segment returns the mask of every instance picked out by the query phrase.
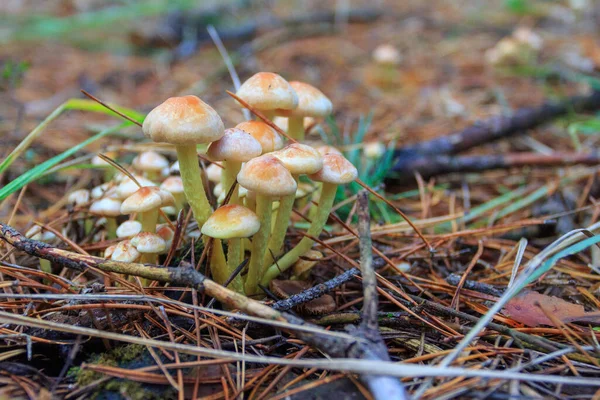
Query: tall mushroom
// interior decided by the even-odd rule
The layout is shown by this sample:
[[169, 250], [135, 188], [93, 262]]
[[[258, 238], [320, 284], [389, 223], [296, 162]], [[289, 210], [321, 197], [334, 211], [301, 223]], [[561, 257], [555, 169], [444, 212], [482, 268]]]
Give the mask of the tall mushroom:
[[298, 98], [294, 90], [288, 82], [284, 78], [277, 74], [269, 72], [259, 72], [251, 77], [243, 83], [235, 94], [254, 108], [262, 112], [267, 118], [272, 119], [275, 115], [277, 110], [292, 110], [298, 106]]
[[[262, 145], [248, 133], [240, 129], [234, 128], [226, 129], [224, 136], [220, 139], [211, 143], [207, 150], [207, 156], [213, 161], [223, 161], [224, 168], [222, 178], [223, 191], [227, 194], [235, 181], [243, 163], [261, 155], [262, 151]], [[238, 189], [236, 188], [231, 197], [230, 204], [238, 204]]]
[[[271, 153], [271, 155], [279, 159], [290, 172], [297, 183], [299, 175], [304, 174], [312, 174], [320, 170], [323, 165], [323, 160], [321, 155], [313, 147], [298, 143], [292, 143], [278, 151]], [[273, 231], [269, 244], [269, 251], [276, 257], [281, 253], [287, 229], [292, 212], [296, 193], [294, 193], [281, 198]], [[275, 261], [268, 252], [266, 259], [268, 259], [269, 264]]]
[[262, 154], [269, 153], [281, 149], [283, 146], [283, 140], [279, 134], [275, 130], [265, 123], [261, 121], [246, 121], [236, 125], [236, 128], [240, 129], [246, 132], [256, 139], [262, 145]]
[[224, 133], [224, 126], [222, 120], [214, 109], [195, 96], [171, 97], [152, 110], [147, 116], [143, 124], [143, 133], [156, 142], [165, 142], [175, 145], [179, 162], [180, 174], [183, 181], [185, 194], [200, 228], [211, 214], [211, 207], [208, 201], [201, 178], [196, 146], [197, 144], [208, 143], [220, 139]]
[[[227, 270], [222, 270], [214, 269], [211, 271], [215, 280], [223, 285], [243, 260], [241, 241], [242, 238], [247, 238], [255, 234], [260, 229], [260, 222], [256, 214], [247, 208], [240, 205], [228, 204], [217, 209], [209, 218], [202, 228], [202, 234], [213, 238], [217, 240], [216, 245], [220, 245], [220, 240], [228, 238]], [[240, 293], [244, 293], [243, 283], [239, 274], [230, 283], [232, 289]]]
[[247, 296], [256, 293], [264, 268], [264, 262], [271, 227], [272, 199], [296, 193], [297, 184], [291, 174], [278, 159], [270, 155], [266, 154], [248, 161], [242, 168], [237, 178], [240, 185], [256, 193], [256, 213], [260, 222], [260, 228], [253, 238], [250, 263], [245, 285], [245, 289]]
[[308, 235], [302, 238], [300, 242], [274, 264], [269, 267], [263, 275], [261, 283], [264, 285], [268, 285], [270, 281], [276, 277], [291, 266], [304, 254], [313, 246], [313, 240], [309, 237], [318, 237], [325, 225], [332, 207], [338, 185], [346, 184], [355, 180], [358, 176], [358, 170], [346, 158], [338, 154], [328, 153], [323, 156], [323, 167], [320, 171], [308, 176], [315, 181], [322, 182], [322, 188], [321, 195], [317, 212], [307, 232]]
[[295, 81], [291, 81], [290, 85], [296, 92], [298, 96], [298, 107], [290, 110], [282, 110], [277, 113], [288, 117], [288, 134], [293, 138], [300, 141], [304, 140], [305, 134], [304, 121], [304, 117], [323, 118], [331, 114], [332, 110], [332, 103], [320, 90], [306, 83]]

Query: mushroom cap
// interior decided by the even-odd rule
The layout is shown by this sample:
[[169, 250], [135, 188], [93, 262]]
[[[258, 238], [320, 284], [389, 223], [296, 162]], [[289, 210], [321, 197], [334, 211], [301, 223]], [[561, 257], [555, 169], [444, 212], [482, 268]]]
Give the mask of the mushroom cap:
[[262, 151], [262, 146], [252, 135], [240, 129], [234, 128], [226, 129], [223, 136], [218, 140], [213, 142], [208, 146], [207, 155], [211, 160], [218, 161], [225, 161], [244, 162], [261, 155]]
[[381, 157], [385, 154], [386, 150], [386, 146], [382, 143], [377, 141], [373, 141], [373, 142], [364, 143], [363, 146], [365, 156], [368, 158], [376, 159]]
[[141, 232], [142, 228], [142, 224], [138, 221], [133, 220], [131, 221], [126, 221], [120, 224], [116, 230], [116, 234], [118, 238], [128, 238], [132, 237]]
[[80, 189], [74, 191], [69, 194], [68, 199], [68, 203], [75, 205], [80, 206], [89, 202], [90, 198], [90, 191], [89, 191], [85, 189]]
[[319, 171], [313, 174], [309, 175], [310, 179], [320, 182], [339, 184], [346, 184], [355, 180], [358, 176], [357, 168], [343, 156], [338, 154], [328, 153], [323, 156], [323, 168]]
[[202, 227], [201, 231], [204, 235], [215, 238], [220, 239], [243, 238], [253, 236], [260, 228], [260, 221], [256, 214], [244, 206], [238, 205], [228, 204], [217, 209], [208, 219]]
[[272, 153], [271, 154], [282, 162], [287, 169], [294, 175], [315, 173], [321, 169], [323, 165], [323, 159], [320, 153], [312, 147], [301, 143], [291, 143], [282, 149]]
[[96, 201], [91, 204], [89, 211], [94, 214], [104, 216], [111, 217], [115, 217], [120, 215], [121, 201], [116, 199], [110, 198], [103, 198]]
[[402, 58], [399, 51], [393, 45], [387, 44], [383, 44], [378, 46], [377, 46], [372, 55], [374, 61], [379, 64], [396, 65], [400, 64]]
[[166, 250], [166, 243], [164, 239], [158, 235], [154, 233], [146, 232], [142, 232], [130, 239], [131, 244], [136, 248], [138, 252], [142, 253], [146, 253], [155, 254], [160, 253]]
[[306, 259], [302, 258], [302, 257], [297, 260], [292, 267], [293, 271], [293, 275], [297, 277], [303, 277], [307, 276], [311, 269], [319, 262], [318, 260], [323, 258], [323, 254], [316, 250], [309, 250], [302, 256], [308, 258]]
[[251, 121], [242, 122], [235, 127], [240, 129], [254, 137], [260, 144], [262, 148], [262, 154], [267, 153], [281, 149], [283, 146], [283, 140], [279, 134], [275, 130], [265, 123], [261, 121]]
[[279, 75], [271, 72], [259, 72], [251, 77], [242, 84], [236, 94], [251, 106], [259, 110], [273, 110], [277, 109], [288, 110], [298, 107], [298, 97], [289, 82]]
[[181, 97], [171, 97], [155, 108], [147, 115], [142, 127], [144, 135], [156, 142], [164, 142], [179, 145], [206, 143], [217, 140], [223, 136], [224, 130], [223, 122], [215, 110], [196, 96], [185, 96]]
[[128, 198], [137, 191], [140, 187], [144, 187], [157, 186], [155, 183], [145, 178], [137, 176], [134, 176], [137, 181], [139, 185], [132, 180], [128, 177], [123, 180], [116, 189], [117, 195], [122, 199]]
[[111, 257], [114, 251], [117, 246], [117, 244], [113, 244], [115, 245], [111, 245], [106, 248], [103, 254], [104, 258], [109, 259], [111, 259]]
[[160, 186], [160, 189], [168, 192], [174, 195], [180, 194], [184, 192], [184, 188], [182, 178], [178, 176], [172, 176], [165, 179]]
[[237, 177], [238, 183], [245, 188], [256, 192], [261, 195], [276, 197], [289, 195], [295, 193], [297, 186], [296, 182], [287, 168], [275, 157], [269, 154], [266, 154], [249, 161], [243, 165]]
[[154, 186], [146, 186], [139, 189], [125, 200], [123, 202], [120, 208], [121, 214], [130, 214], [136, 212], [145, 212], [154, 209], [166, 206], [174, 205], [175, 201], [171, 193]]
[[116, 261], [128, 262], [132, 262], [136, 261], [139, 257], [140, 253], [133, 244], [132, 244], [130, 240], [125, 240], [118, 243], [114, 249], [111, 255], [111, 260]]
[[167, 159], [159, 153], [152, 151], [146, 151], [141, 153], [133, 159], [132, 166], [141, 171], [155, 171], [157, 172], [169, 167], [169, 163]]
[[323, 145], [316, 148], [316, 150], [322, 155], [324, 155], [328, 153], [332, 153], [340, 155], [344, 155], [343, 154], [340, 150], [333, 146], [327, 145]]
[[285, 116], [306, 117], [311, 117], [322, 118], [331, 114], [333, 108], [332, 103], [329, 98], [318, 89], [311, 85], [303, 82], [293, 81], [289, 83], [295, 91], [298, 97], [298, 106], [291, 110], [282, 111], [277, 113]]
[[175, 233], [171, 227], [167, 224], [163, 224], [159, 226], [158, 225], [156, 234], [158, 235], [165, 241], [166, 245], [166, 250], [169, 251], [167, 250], [171, 247], [174, 237]]
[[221, 179], [223, 168], [214, 163], [211, 163], [205, 170], [206, 174], [209, 181], [217, 183], [221, 182]]

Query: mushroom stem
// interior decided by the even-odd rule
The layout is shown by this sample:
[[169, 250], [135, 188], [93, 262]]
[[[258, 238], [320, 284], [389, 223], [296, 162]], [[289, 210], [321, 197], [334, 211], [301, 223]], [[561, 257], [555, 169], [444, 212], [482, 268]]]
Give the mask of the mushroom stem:
[[177, 154], [180, 166], [180, 174], [183, 182], [185, 195], [200, 229], [212, 212], [212, 209], [206, 195], [202, 181], [201, 174], [195, 145], [176, 145]]
[[159, 209], [156, 208], [142, 213], [141, 214], [142, 232], [146, 232], [155, 233], [156, 231], [156, 227], [159, 213]]
[[107, 216], [106, 219], [106, 225], [107, 239], [114, 239], [118, 236], [116, 234], [117, 226], [117, 222], [115, 217]]
[[251, 295], [258, 292], [258, 283], [261, 279], [263, 272], [263, 267], [271, 225], [272, 205], [272, 198], [257, 193], [256, 200], [256, 214], [260, 221], [260, 229], [253, 237], [251, 255], [248, 272], [245, 285], [245, 289], [246, 295]]
[[148, 264], [157, 265], [158, 258], [158, 254], [154, 253], [142, 253], [140, 258], [140, 262], [143, 264]]
[[[295, 193], [287, 196], [283, 196], [280, 200], [275, 223], [269, 243], [269, 250], [265, 256], [265, 265], [269, 265], [274, 262], [273, 256], [276, 257], [280, 255], [283, 247], [287, 230], [292, 212], [295, 199]], [[298, 175], [292, 175], [296, 182], [298, 181]]]
[[308, 237], [318, 237], [326, 223], [334, 201], [338, 184], [328, 183], [323, 182], [322, 191], [317, 213], [310, 226], [307, 232], [308, 236], [306, 236], [291, 250], [278, 260], [276, 264], [271, 265], [264, 273], [261, 282], [262, 285], [267, 285], [282, 272], [289, 268], [305, 253], [312, 247], [314, 241]]
[[[225, 161], [225, 168], [222, 173], [223, 189], [227, 194], [236, 179], [237, 175], [241, 168], [241, 162], [231, 161]], [[239, 204], [239, 187], [234, 190], [228, 204]]]
[[305, 139], [304, 118], [296, 116], [290, 116], [288, 119], [288, 132], [289, 136], [296, 140], [301, 142]]

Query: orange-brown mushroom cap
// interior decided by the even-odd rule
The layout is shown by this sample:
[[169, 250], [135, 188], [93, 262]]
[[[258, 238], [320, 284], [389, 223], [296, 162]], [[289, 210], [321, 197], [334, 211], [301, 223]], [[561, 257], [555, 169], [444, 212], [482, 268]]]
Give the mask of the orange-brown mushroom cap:
[[311, 146], [299, 143], [291, 143], [282, 149], [272, 153], [271, 154], [282, 162], [287, 169], [293, 174], [297, 175], [302, 174], [311, 174], [320, 170], [323, 165], [323, 159], [320, 153]]
[[224, 133], [224, 126], [222, 120], [215, 110], [196, 96], [171, 97], [152, 110], [147, 116], [143, 124], [144, 135], [150, 138], [155, 142], [164, 142], [179, 145], [206, 143], [220, 139]]
[[245, 188], [256, 192], [261, 195], [276, 197], [289, 195], [295, 193], [297, 186], [296, 182], [287, 168], [275, 157], [269, 154], [266, 154], [253, 159], [244, 164], [237, 177], [238, 183]]
[[295, 109], [298, 105], [298, 97], [291, 85], [284, 78], [277, 74], [269, 72], [259, 72], [251, 77], [243, 83], [237, 92], [236, 95], [258, 110], [274, 110], [279, 109], [286, 110]]
[[246, 132], [256, 139], [262, 145], [262, 153], [269, 153], [281, 149], [283, 146], [283, 140], [279, 134], [275, 130], [265, 123], [261, 121], [251, 121], [242, 122], [235, 127]]
[[355, 180], [358, 176], [358, 172], [355, 166], [343, 156], [335, 153], [328, 153], [323, 156], [323, 166], [321, 170], [313, 174], [309, 175], [310, 179], [320, 182], [339, 184], [346, 184]]
[[244, 206], [231, 204], [220, 207], [212, 214], [203, 226], [201, 232], [207, 236], [219, 239], [243, 238], [253, 236], [260, 228], [260, 222], [256, 214], [252, 211]]

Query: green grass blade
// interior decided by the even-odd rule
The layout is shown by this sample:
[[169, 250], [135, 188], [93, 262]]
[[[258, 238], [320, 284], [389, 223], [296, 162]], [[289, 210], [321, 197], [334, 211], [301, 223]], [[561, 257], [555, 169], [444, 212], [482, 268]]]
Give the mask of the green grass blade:
[[82, 149], [88, 145], [102, 138], [133, 124], [130, 122], [125, 122], [117, 126], [106, 129], [102, 131], [62, 153], [38, 165], [12, 181], [7, 185], [0, 189], [0, 201], [4, 200], [7, 197], [27, 184], [37, 179], [45, 173], [46, 171]]
[[[0, 164], [0, 174], [2, 174], [26, 149], [30, 147], [33, 142], [38, 138], [49, 124], [61, 115], [64, 111], [73, 110], [95, 112], [101, 113], [113, 116], [119, 115], [111, 111], [94, 101], [85, 99], [70, 99], [58, 107], [24, 138], [19, 144]], [[133, 110], [121, 107], [114, 107], [119, 111], [141, 123], [145, 116]]]

